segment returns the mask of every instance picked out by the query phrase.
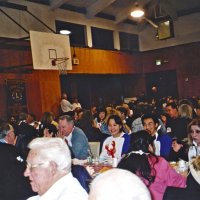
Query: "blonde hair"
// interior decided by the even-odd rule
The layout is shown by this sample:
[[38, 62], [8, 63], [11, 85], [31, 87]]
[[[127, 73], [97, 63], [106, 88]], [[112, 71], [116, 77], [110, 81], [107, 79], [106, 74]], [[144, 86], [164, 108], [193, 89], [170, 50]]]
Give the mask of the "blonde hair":
[[191, 163], [196, 171], [200, 171], [200, 156], [198, 156], [194, 159], [193, 159]]
[[191, 106], [187, 104], [183, 104], [179, 106], [178, 111], [180, 117], [182, 117], [192, 119], [193, 117], [193, 110]]
[[192, 160], [190, 164], [190, 171], [195, 180], [200, 184], [200, 156], [198, 156]]
[[119, 115], [120, 117], [119, 112], [119, 111], [114, 108], [110, 107], [106, 107], [107, 114], [105, 120], [106, 124], [108, 120], [108, 118], [112, 115]]
[[200, 127], [200, 117], [196, 118], [195, 118], [188, 124], [187, 128], [188, 136], [188, 144], [191, 146], [193, 142], [193, 140], [190, 133], [191, 131], [191, 126], [196, 125], [199, 127]]

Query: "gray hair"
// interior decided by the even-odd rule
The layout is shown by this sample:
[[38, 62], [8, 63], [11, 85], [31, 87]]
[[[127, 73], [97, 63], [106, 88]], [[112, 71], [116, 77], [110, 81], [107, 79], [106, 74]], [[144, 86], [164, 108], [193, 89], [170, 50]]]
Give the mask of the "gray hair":
[[143, 182], [134, 174], [126, 170], [118, 169], [112, 169], [99, 175], [92, 181], [88, 200], [106, 200], [110, 199], [119, 200], [135, 200], [133, 199], [142, 200], [151, 200], [151, 197], [149, 191]]
[[74, 121], [72, 117], [68, 115], [63, 115], [59, 117], [59, 120], [66, 120], [67, 122], [72, 124], [73, 125], [74, 125]]
[[13, 129], [12, 125], [11, 125], [7, 123], [3, 123], [1, 126], [0, 131], [0, 139], [2, 139], [6, 137], [11, 129]]
[[50, 138], [44, 137], [42, 138], [37, 138], [31, 141], [28, 146], [31, 150], [35, 150], [39, 151], [39, 155], [41, 160], [45, 162], [49, 162], [52, 161], [56, 163], [59, 171], [63, 171], [67, 172], [67, 173], [71, 171], [71, 154], [69, 149], [65, 142], [60, 138]]

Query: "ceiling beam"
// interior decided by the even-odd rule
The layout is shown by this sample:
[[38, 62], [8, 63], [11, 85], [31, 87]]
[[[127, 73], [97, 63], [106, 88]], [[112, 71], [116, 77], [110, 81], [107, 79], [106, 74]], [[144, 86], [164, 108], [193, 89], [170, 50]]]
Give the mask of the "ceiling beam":
[[117, 0], [97, 0], [97, 1], [87, 8], [87, 12], [86, 16], [89, 18], [92, 18], [93, 17], [104, 9], [110, 5]]
[[[130, 13], [134, 7], [136, 2], [137, 1], [133, 2], [130, 6], [126, 8], [121, 10], [116, 16], [116, 18], [115, 23], [118, 24], [122, 22], [128, 18], [130, 14]], [[142, 7], [144, 7], [144, 5], [148, 3], [150, 0], [140, 0], [139, 2], [138, 0], [138, 5]]]
[[168, 1], [161, 1], [160, 3], [161, 9], [163, 9], [167, 15], [169, 15], [173, 20], [177, 20], [178, 18], [177, 11], [176, 13], [175, 9], [171, 3], [167, 0]]
[[53, 10], [57, 9], [58, 8], [64, 4], [65, 3], [69, 1], [70, 0], [50, 0], [50, 9]]
[[8, 1], [4, 1], [0, 0], [0, 6], [4, 7], [9, 8], [20, 10], [25, 11], [27, 10], [27, 6], [17, 4], [6, 2]]
[[118, 24], [122, 22], [128, 18], [130, 14], [130, 13], [134, 6], [130, 6], [130, 7], [123, 9], [115, 16], [115, 23]]

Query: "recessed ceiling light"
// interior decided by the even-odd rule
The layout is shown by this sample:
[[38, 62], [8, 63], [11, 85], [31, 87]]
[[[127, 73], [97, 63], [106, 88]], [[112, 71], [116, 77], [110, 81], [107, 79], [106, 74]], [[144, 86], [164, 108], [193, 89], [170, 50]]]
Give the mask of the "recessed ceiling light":
[[143, 16], [144, 16], [144, 10], [141, 8], [137, 7], [131, 12], [131, 16], [135, 18], [139, 18]]
[[60, 34], [64, 34], [67, 35], [71, 34], [71, 31], [67, 30], [60, 30], [60, 32], [59, 30]]

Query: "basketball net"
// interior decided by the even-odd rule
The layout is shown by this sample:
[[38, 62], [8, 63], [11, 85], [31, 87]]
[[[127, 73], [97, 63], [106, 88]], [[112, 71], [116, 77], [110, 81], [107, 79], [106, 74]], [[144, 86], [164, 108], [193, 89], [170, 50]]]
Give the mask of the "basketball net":
[[52, 66], [55, 66], [53, 67], [57, 66], [58, 68], [60, 76], [61, 75], [66, 75], [67, 73], [67, 60], [70, 58], [65, 57], [63, 58], [57, 58], [52, 60]]

